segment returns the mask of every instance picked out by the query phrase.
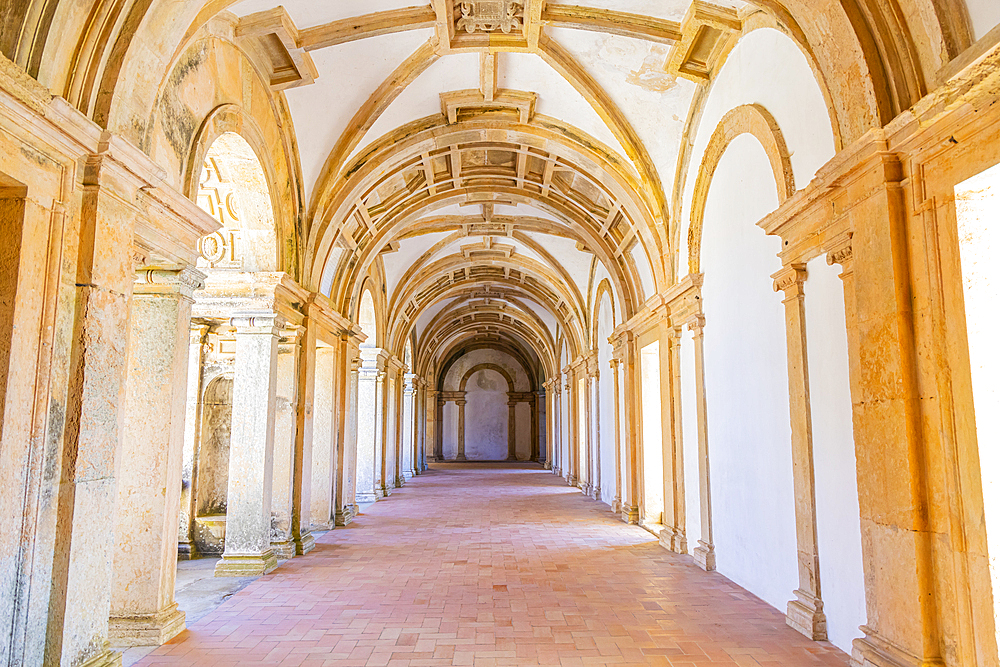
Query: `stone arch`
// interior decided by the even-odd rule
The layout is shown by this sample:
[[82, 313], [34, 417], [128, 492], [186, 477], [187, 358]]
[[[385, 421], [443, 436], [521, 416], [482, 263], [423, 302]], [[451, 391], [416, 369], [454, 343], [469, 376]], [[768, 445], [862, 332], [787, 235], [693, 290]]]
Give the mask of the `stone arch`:
[[459, 385], [459, 391], [465, 392], [467, 383], [471, 376], [482, 370], [492, 370], [504, 377], [508, 387], [508, 391], [515, 391], [515, 383], [508, 373], [503, 368], [496, 364], [488, 363], [480, 363], [468, 370], [463, 377]]
[[255, 272], [271, 272], [280, 270], [281, 264], [275, 204], [269, 179], [257, 151], [239, 133], [227, 131], [216, 137], [205, 153], [199, 181], [195, 185], [198, 204], [223, 225], [222, 229], [202, 239], [200, 243], [202, 258], [199, 267], [234, 269]]
[[694, 274], [700, 273], [700, 252], [704, 212], [708, 194], [715, 171], [728, 146], [735, 138], [744, 134], [750, 134], [758, 140], [768, 157], [774, 176], [779, 202], [783, 202], [795, 192], [794, 176], [789, 152], [781, 131], [773, 117], [764, 107], [758, 104], [739, 106], [728, 112], [720, 122], [706, 148], [695, 186], [691, 207], [691, 217], [688, 240], [689, 254], [689, 273]]
[[615, 300], [612, 288], [608, 279], [604, 278], [600, 282], [596, 291], [592, 307], [591, 337], [592, 343], [592, 349], [597, 349], [601, 343], [598, 339], [599, 317], [602, 299], [606, 294], [609, 298], [612, 316], [612, 328], [616, 320]]
[[357, 323], [367, 337], [367, 339], [362, 343], [362, 347], [377, 347], [379, 341], [378, 336], [379, 332], [378, 319], [375, 303], [370, 286], [366, 286], [362, 291], [358, 306], [357, 319]]

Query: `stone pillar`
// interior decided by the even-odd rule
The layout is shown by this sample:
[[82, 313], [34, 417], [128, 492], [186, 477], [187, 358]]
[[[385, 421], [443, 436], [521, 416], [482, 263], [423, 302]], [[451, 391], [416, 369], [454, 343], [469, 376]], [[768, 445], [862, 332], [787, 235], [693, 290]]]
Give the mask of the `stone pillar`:
[[707, 405], [704, 365], [704, 316], [699, 316], [688, 328], [693, 332], [695, 359], [695, 373], [698, 431], [698, 443], [701, 519], [701, 535], [698, 545], [694, 550], [693, 555], [696, 565], [707, 571], [714, 571], [716, 567], [716, 559], [714, 547], [710, 474]]
[[455, 401], [458, 411], [458, 417], [457, 450], [456, 461], [466, 461], [465, 446], [465, 410], [466, 400], [463, 398]]
[[587, 371], [586, 361], [585, 361], [574, 375], [574, 382], [577, 392], [575, 403], [577, 410], [575, 417], [576, 423], [585, 425], [586, 429], [578, 427], [577, 446], [579, 485], [583, 494], [591, 497], [593, 488], [592, 423], [591, 395], [592, 391], [592, 380]]
[[236, 344], [227, 517], [225, 551], [215, 570], [215, 576], [257, 576], [271, 572], [277, 567], [277, 558], [270, 546], [271, 500], [273, 480], [273, 459], [278, 363], [278, 342], [284, 319], [272, 311], [236, 313], [231, 322], [236, 328]]
[[616, 343], [615, 356], [621, 361], [624, 385], [623, 426], [624, 441], [623, 445], [624, 455], [622, 467], [622, 502], [621, 513], [623, 521], [630, 524], [639, 524], [639, 488], [638, 473], [639, 469], [638, 452], [638, 425], [637, 404], [641, 396], [641, 380], [639, 376], [635, 336], [627, 330]]
[[808, 275], [805, 264], [791, 264], [772, 276], [776, 292], [784, 292], [789, 388], [793, 474], [794, 487], [799, 585], [795, 593], [797, 599], [789, 602], [787, 609], [787, 624], [813, 640], [825, 641], [828, 637], [821, 593], [816, 515], [815, 482], [805, 316], [804, 283]]
[[612, 504], [612, 511], [617, 513], [621, 511], [622, 505], [622, 481], [621, 448], [620, 436], [621, 426], [620, 386], [619, 371], [620, 363], [618, 359], [612, 358], [609, 363], [612, 373], [614, 397], [614, 440], [615, 462], [615, 484], [616, 492]]
[[186, 403], [191, 306], [194, 290], [203, 286], [204, 274], [191, 269], [140, 271], [133, 289], [124, 409], [125, 417], [117, 485], [118, 503], [109, 638], [115, 645], [136, 646], [161, 645], [185, 629], [184, 617], [173, 598], [177, 556], [175, 540], [178, 530]]
[[376, 502], [381, 496], [381, 477], [383, 452], [382, 443], [384, 408], [383, 404], [384, 368], [387, 355], [379, 348], [362, 348], [361, 353], [362, 363], [358, 373], [357, 424], [357, 486], [355, 496], [357, 504]]
[[416, 385], [416, 376], [411, 373], [407, 373], [404, 378], [402, 420], [402, 475], [406, 480], [418, 474], [419, 460], [416, 417], [417, 413], [416, 409], [418, 402], [418, 391]]
[[[854, 641], [852, 664], [857, 667], [907, 667], [924, 664], [939, 664], [939, 660], [924, 660], [916, 656], [932, 655], [939, 649], [927, 640], [929, 630], [935, 630], [935, 596], [932, 585], [931, 541], [943, 538], [929, 533], [921, 477], [920, 449], [912, 361], [914, 354], [911, 328], [911, 306], [907, 289], [907, 234], [902, 194], [891, 181], [871, 189], [871, 195], [851, 217], [857, 217], [856, 231], [837, 240], [828, 255], [828, 263], [842, 265], [848, 340], [866, 593], [867, 624], [861, 628], [865, 636]], [[888, 181], [899, 177], [899, 163], [880, 164]], [[864, 304], [864, 321], [859, 317], [858, 304]]]
[[378, 407], [376, 431], [377, 435], [377, 442], [376, 487], [380, 496], [384, 498], [390, 496], [393, 484], [395, 448], [395, 444], [391, 439], [390, 422], [392, 405], [394, 378], [390, 380], [388, 372], [384, 371], [376, 377], [376, 403]]
[[337, 405], [341, 406], [339, 413], [339, 431], [341, 435], [338, 443], [335, 522], [337, 526], [348, 526], [357, 514], [356, 498], [358, 461], [358, 404], [361, 361], [358, 348], [351, 336], [346, 334], [342, 337], [341, 352], [338, 368], [341, 378], [338, 383], [342, 390], [337, 399]]
[[428, 432], [430, 424], [430, 419], [428, 411], [429, 397], [429, 391], [427, 387], [427, 383], [421, 378], [420, 385], [421, 389], [420, 394], [420, 407], [418, 421], [420, 428], [420, 436], [421, 472], [428, 470], [427, 460], [429, 456], [427, 452], [429, 439]]
[[310, 498], [310, 518], [312, 528], [316, 530], [329, 530], [334, 528], [336, 516], [336, 480], [338, 465], [338, 452], [334, 412], [335, 390], [334, 382], [337, 358], [336, 350], [332, 347], [320, 346], [316, 350], [313, 414], [312, 462], [311, 471], [312, 480]]
[[600, 500], [601, 494], [601, 442], [600, 419], [600, 374], [596, 350], [588, 362], [588, 373], [590, 390], [589, 397], [589, 406], [592, 437], [590, 438], [592, 455], [592, 483], [591, 494], [594, 499]]
[[295, 446], [297, 437], [297, 414], [302, 328], [296, 327], [284, 330], [279, 341], [274, 430], [274, 460], [272, 476], [271, 527], [271, 547], [279, 560], [287, 560], [295, 556], [295, 547], [292, 537], [292, 526]]
[[552, 447], [551, 455], [553, 475], [562, 476], [563, 472], [563, 453], [562, 430], [561, 387], [561, 378], [558, 376], [551, 380], [552, 404], [552, 410], [553, 410], [551, 422], [552, 438]]
[[530, 407], [532, 416], [531, 427], [531, 437], [530, 460], [534, 462], [539, 462], [540, 454], [540, 445], [539, 441], [540, 435], [540, 405], [544, 400], [544, 392], [533, 392]]
[[566, 404], [566, 440], [565, 447], [566, 459], [564, 463], [564, 476], [569, 486], [576, 486], [578, 479], [576, 472], [575, 439], [576, 424], [574, 419], [575, 407], [573, 383], [568, 369], [563, 369], [566, 379], [564, 387], [564, 400]]
[[[671, 501], [666, 509], [672, 514], [669, 530], [665, 529], [660, 536], [661, 544], [675, 553], [686, 554], [688, 550], [686, 531], [686, 493], [683, 450], [681, 367], [680, 356], [683, 327], [674, 327], [669, 330], [667, 337], [668, 364], [670, 403], [669, 417], [671, 449], [668, 464], [671, 472], [672, 481], [667, 490], [671, 492]], [[663, 521], [667, 523], [668, 517]]]
[[440, 392], [436, 391], [431, 393], [436, 397], [435, 406], [435, 418], [434, 422], [435, 426], [435, 460], [440, 461], [444, 461], [443, 446], [443, 432], [444, 428], [443, 411], [445, 401]]
[[[508, 450], [507, 461], [517, 461], [516, 446], [516, 407], [518, 403], [509, 392], [508, 397]], [[464, 406], [461, 413], [461, 418], [464, 423]]]
[[402, 409], [404, 364], [394, 358], [390, 358], [388, 365], [389, 369], [386, 391], [387, 410], [386, 415], [385, 462], [384, 485], [385, 483], [384, 495], [388, 496], [393, 488], [401, 488], [405, 482], [402, 473], [403, 444], [402, 439]]
[[192, 324], [189, 331], [189, 345], [187, 383], [187, 398], [183, 452], [182, 479], [178, 534], [178, 559], [187, 560], [198, 557], [198, 553], [193, 534], [196, 511], [193, 492], [196, 487], [198, 471], [196, 459], [201, 428], [202, 392], [203, 392], [202, 371], [209, 326], [201, 324]]
[[295, 406], [295, 434], [292, 461], [292, 494], [291, 533], [296, 555], [305, 555], [315, 548], [315, 541], [311, 533], [311, 523], [312, 466], [314, 458], [314, 412], [316, 388], [317, 325], [311, 314], [315, 307], [312, 303], [307, 304], [298, 369], [298, 400]]

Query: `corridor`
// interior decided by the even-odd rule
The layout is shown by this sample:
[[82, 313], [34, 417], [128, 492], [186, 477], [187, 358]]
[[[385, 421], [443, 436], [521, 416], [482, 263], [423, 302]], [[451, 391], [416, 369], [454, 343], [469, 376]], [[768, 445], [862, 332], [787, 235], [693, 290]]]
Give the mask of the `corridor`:
[[811, 641], [786, 626], [785, 616], [719, 575], [698, 569], [688, 556], [678, 556], [660, 547], [648, 532], [625, 524], [604, 505], [587, 498], [533, 464], [438, 464], [387, 499], [370, 506], [350, 526], [326, 533], [308, 558], [293, 558], [272, 574], [260, 578], [138, 664], [227, 666], [276, 665], [616, 665], [621, 664], [778, 666], [847, 665], [847, 656], [827, 643]]

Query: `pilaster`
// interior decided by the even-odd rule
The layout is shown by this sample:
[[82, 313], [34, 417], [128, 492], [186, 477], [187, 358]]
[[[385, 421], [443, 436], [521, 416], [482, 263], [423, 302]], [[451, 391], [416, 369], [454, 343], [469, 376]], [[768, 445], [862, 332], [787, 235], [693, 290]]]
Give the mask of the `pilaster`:
[[689, 327], [693, 335], [695, 358], [695, 374], [698, 432], [699, 474], [701, 512], [701, 536], [692, 554], [696, 565], [707, 571], [714, 571], [716, 567], [716, 559], [714, 543], [709, 452], [707, 399], [705, 385], [704, 352], [704, 335], [705, 317], [698, 315]]
[[784, 292], [791, 428], [791, 435], [799, 585], [795, 593], [797, 599], [788, 603], [787, 623], [809, 638], [822, 641], [827, 639], [826, 622], [821, 594], [816, 516], [815, 483], [805, 313], [804, 288], [807, 273], [805, 264], [791, 264], [772, 276], [776, 292]]
[[286, 327], [279, 337], [275, 413], [274, 458], [272, 484], [271, 529], [271, 547], [280, 561], [295, 557], [296, 549], [292, 534], [292, 523], [294, 487], [302, 481], [295, 478], [295, 458], [298, 435], [297, 423], [298, 415], [300, 358], [304, 331], [303, 327]]
[[210, 329], [209, 325], [192, 323], [189, 332], [189, 345], [187, 383], [187, 401], [184, 422], [185, 426], [183, 456], [181, 500], [178, 534], [178, 560], [189, 560], [198, 556], [198, 551], [193, 538], [194, 523], [196, 516], [193, 491], [197, 483], [197, 468], [195, 460], [201, 427], [202, 393], [203, 389], [202, 370], [208, 333]]
[[361, 348], [361, 366], [358, 372], [357, 487], [355, 497], [358, 504], [375, 502], [382, 497], [382, 465], [383, 457], [385, 365], [389, 355], [384, 350], [377, 348]]

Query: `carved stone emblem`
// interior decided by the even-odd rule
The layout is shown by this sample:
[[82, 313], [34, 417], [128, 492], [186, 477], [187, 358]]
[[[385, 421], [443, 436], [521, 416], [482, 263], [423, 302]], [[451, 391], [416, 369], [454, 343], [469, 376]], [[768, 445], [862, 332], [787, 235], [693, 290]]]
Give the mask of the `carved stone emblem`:
[[457, 30], [465, 29], [470, 34], [477, 31], [490, 32], [501, 31], [507, 35], [513, 30], [520, 29], [523, 16], [523, 5], [513, 0], [464, 0], [459, 3], [461, 15], [457, 23]]

